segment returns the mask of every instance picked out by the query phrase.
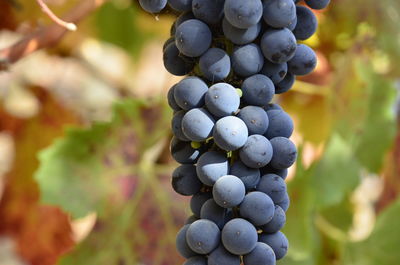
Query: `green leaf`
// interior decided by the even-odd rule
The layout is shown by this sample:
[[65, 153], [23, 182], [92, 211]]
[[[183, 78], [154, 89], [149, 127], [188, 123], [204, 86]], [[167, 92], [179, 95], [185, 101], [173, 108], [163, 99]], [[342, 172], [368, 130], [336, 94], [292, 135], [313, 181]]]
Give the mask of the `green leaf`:
[[346, 251], [344, 262], [344, 264], [355, 265], [391, 265], [398, 264], [400, 260], [400, 252], [398, 249], [400, 242], [400, 230], [399, 226], [400, 214], [400, 200], [397, 200], [385, 209], [378, 217], [376, 224], [372, 233], [368, 239], [359, 243], [350, 243], [345, 247]]
[[317, 162], [315, 171], [312, 175], [310, 185], [312, 185], [315, 193], [315, 205], [320, 208], [334, 205], [339, 203], [359, 184], [359, 175], [360, 167], [356, 159], [354, 158], [351, 145], [337, 134], [333, 134], [333, 135], [328, 143], [322, 159]]
[[110, 122], [97, 123], [87, 129], [72, 129], [68, 130], [65, 137], [57, 141], [51, 146], [39, 154], [40, 166], [35, 177], [40, 186], [43, 202], [60, 206], [74, 217], [81, 217], [93, 211], [103, 214], [111, 201], [116, 202], [120, 201], [122, 196], [120, 184], [121, 179], [134, 176], [135, 168], [144, 157], [144, 151], [154, 145], [168, 133], [170, 112], [166, 110], [165, 103], [158, 103], [150, 109], [147, 104], [141, 101], [127, 100], [115, 105], [114, 116]]

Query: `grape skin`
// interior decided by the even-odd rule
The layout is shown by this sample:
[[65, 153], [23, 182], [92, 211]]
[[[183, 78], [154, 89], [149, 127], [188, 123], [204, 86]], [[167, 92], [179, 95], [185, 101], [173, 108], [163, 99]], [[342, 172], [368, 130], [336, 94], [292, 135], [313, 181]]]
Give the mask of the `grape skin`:
[[274, 202], [272, 200], [269, 196], [262, 192], [255, 191], [247, 194], [244, 199], [240, 206], [240, 216], [250, 221], [254, 226], [258, 226], [265, 225], [273, 219], [275, 210]]
[[238, 255], [244, 255], [249, 253], [255, 248], [257, 241], [257, 232], [255, 228], [251, 223], [244, 219], [240, 218], [235, 218], [227, 223], [222, 230], [221, 235], [222, 242], [224, 246], [227, 250], [233, 254]]
[[277, 64], [271, 62], [265, 59], [264, 64], [264, 65], [260, 72], [262, 74], [270, 78], [273, 83], [276, 84], [280, 82], [284, 79], [286, 75], [288, 70], [287, 63], [283, 63]]
[[207, 265], [207, 258], [203, 256], [194, 256], [196, 257], [192, 257], [186, 261], [183, 265]]
[[290, 205], [290, 199], [288, 194], [286, 192], [284, 200], [281, 202], [280, 202], [276, 204], [278, 205], [286, 212], [288, 209]]
[[228, 252], [223, 246], [224, 245], [220, 245], [219, 247], [212, 252], [210, 254], [208, 258], [208, 265], [240, 265], [240, 257], [236, 255], [234, 255]]
[[173, 133], [176, 138], [182, 141], [189, 141], [189, 139], [183, 134], [182, 129], [181, 123], [183, 118], [186, 113], [184, 110], [180, 110], [182, 111], [177, 111], [173, 116], [172, 120], [171, 121], [171, 128]]
[[238, 160], [231, 166], [229, 175], [233, 175], [236, 176], [242, 181], [245, 186], [246, 190], [250, 190], [256, 188], [259, 182], [260, 178], [260, 170], [248, 167], [242, 162]]
[[139, 3], [143, 9], [150, 13], [158, 13], [166, 6], [167, 2], [167, 0], [139, 0]]
[[294, 19], [296, 15], [296, 8], [295, 3], [291, 0], [269, 0], [264, 2], [264, 8], [263, 17], [265, 22], [272, 27], [277, 28], [281, 28], [288, 27]]
[[287, 178], [288, 174], [288, 169], [276, 169], [271, 166], [272, 165], [268, 165], [260, 169], [261, 176], [262, 175], [271, 174], [275, 174], [280, 176], [281, 178], [285, 180]]
[[259, 241], [264, 243], [271, 247], [273, 250], [275, 254], [277, 260], [281, 259], [286, 255], [289, 245], [288, 241], [286, 237], [282, 232], [279, 231], [273, 234], [268, 234], [262, 233], [259, 237]]
[[170, 7], [177, 11], [181, 12], [190, 11], [192, 6], [192, 0], [168, 0], [168, 5], [169, 3]]
[[215, 82], [220, 81], [226, 78], [229, 74], [231, 69], [231, 65], [230, 58], [224, 50], [217, 48], [211, 48], [200, 57], [199, 64], [200, 69], [205, 78], [210, 81]]
[[178, 252], [181, 256], [185, 258], [189, 258], [197, 255], [189, 246], [187, 243], [186, 238], [186, 234], [188, 227], [189, 229], [189, 224], [186, 224], [181, 228], [177, 234], [176, 239], [176, 247]]
[[202, 149], [195, 149], [191, 146], [190, 142], [181, 141], [175, 137], [173, 137], [171, 141], [170, 148], [171, 154], [172, 156], [175, 160], [176, 161], [181, 164], [192, 164], [196, 163], [203, 151]]
[[242, 181], [238, 177], [230, 175], [226, 175], [218, 179], [215, 183], [213, 187], [212, 193], [215, 201], [218, 205], [224, 208], [231, 208], [236, 206], [240, 204], [243, 200], [245, 196], [246, 190], [244, 185]]
[[261, 50], [259, 46], [253, 43], [235, 47], [231, 58], [233, 71], [239, 76], [244, 77], [248, 77], [252, 75], [257, 74], [262, 68], [264, 63], [264, 59]]
[[263, 136], [255, 134], [248, 137], [246, 144], [240, 149], [239, 154], [241, 161], [246, 165], [253, 168], [260, 168], [266, 166], [270, 162], [273, 155], [273, 151], [272, 146], [269, 140]]
[[264, 106], [268, 104], [272, 99], [275, 93], [275, 88], [273, 83], [270, 78], [264, 75], [260, 74], [256, 74], [245, 79], [242, 85], [243, 98], [246, 103], [250, 105], [260, 106]]
[[262, 176], [260, 181], [257, 187], [257, 190], [266, 194], [272, 199], [275, 204], [279, 203], [285, 200], [285, 197], [287, 193], [287, 189], [285, 181], [279, 176], [274, 174], [269, 174]]
[[219, 118], [231, 115], [238, 110], [240, 103], [240, 98], [235, 88], [227, 83], [218, 83], [210, 87], [210, 88], [205, 95], [205, 104], [210, 113]]
[[292, 135], [294, 128], [293, 120], [291, 118], [287, 113], [282, 110], [269, 110], [265, 113], [267, 113], [269, 120], [269, 126], [267, 130], [264, 135], [266, 138], [271, 139], [279, 136], [288, 138]]
[[261, 107], [255, 106], [247, 106], [240, 110], [237, 117], [244, 121], [248, 129], [249, 135], [259, 134], [262, 135], [267, 131], [269, 124], [269, 119], [266, 112]]
[[204, 99], [205, 95], [208, 91], [208, 87], [204, 81], [199, 78], [194, 76], [190, 76], [185, 78], [175, 85], [174, 92], [174, 97], [176, 102], [181, 108], [185, 110], [189, 110], [195, 108], [199, 108], [203, 106], [205, 102]]
[[172, 175], [172, 186], [173, 188], [177, 193], [182, 195], [187, 196], [193, 195], [199, 192], [202, 186], [202, 184], [198, 178], [196, 172], [196, 167], [192, 165], [182, 165], [177, 168], [174, 171]]
[[185, 136], [192, 141], [200, 142], [204, 141], [211, 136], [214, 127], [215, 121], [211, 114], [203, 108], [197, 108], [191, 110], [186, 113], [182, 120], [182, 130]]
[[315, 52], [309, 47], [308, 46], [303, 44], [299, 44], [296, 50], [295, 56], [288, 62], [288, 71], [294, 75], [306, 75], [312, 72], [315, 68], [317, 64], [317, 58]]
[[266, 233], [275, 233], [282, 229], [284, 226], [286, 222], [286, 216], [285, 212], [279, 205], [275, 205], [275, 208], [274, 215], [271, 221], [266, 224], [261, 226], [260, 228]]
[[289, 61], [294, 55], [297, 47], [296, 43], [296, 39], [292, 32], [289, 29], [286, 28], [282, 29], [268, 29], [263, 35], [261, 39], [261, 48], [264, 55], [268, 60], [274, 63], [283, 63]]
[[181, 55], [175, 43], [171, 43], [166, 46], [166, 47], [163, 54], [163, 58], [164, 66], [167, 70], [171, 74], [179, 76], [183, 76], [189, 73], [193, 70], [194, 66], [194, 62], [190, 60], [191, 59], [186, 57], [182, 55]]
[[257, 242], [255, 247], [252, 252], [251, 252], [243, 257], [244, 263], [246, 265], [275, 265], [276, 263], [276, 257], [274, 252], [272, 248], [266, 244], [262, 242]]
[[192, 10], [195, 17], [207, 23], [208, 24], [216, 24], [222, 19], [223, 15], [224, 4], [225, 0], [193, 0], [192, 3]]
[[229, 171], [229, 163], [226, 155], [221, 152], [213, 151], [208, 151], [201, 156], [198, 160], [196, 171], [200, 180], [206, 185], [213, 186], [216, 181], [221, 177], [227, 175]]
[[275, 93], [277, 94], [281, 94], [286, 92], [290, 90], [294, 84], [295, 80], [295, 75], [291, 74], [293, 73], [288, 72], [285, 77], [282, 81], [276, 84], [275, 89]]
[[298, 40], [306, 40], [312, 36], [316, 31], [317, 30], [318, 22], [316, 17], [312, 11], [308, 8], [304, 6], [297, 6], [296, 10], [297, 18], [297, 22], [298, 22], [293, 32], [295, 36]]
[[211, 44], [212, 39], [212, 35], [210, 30], [208, 26], [203, 22], [199, 20], [195, 19], [191, 19], [186, 21], [181, 24], [176, 28], [175, 39], [176, 45], [180, 52], [185, 55], [191, 57], [196, 57], [200, 56], [207, 51]]
[[258, 36], [261, 30], [261, 23], [258, 23], [250, 27], [245, 29], [241, 29], [234, 26], [230, 24], [228, 20], [225, 17], [222, 22], [222, 26], [223, 32], [225, 37], [237, 45], [243, 45], [248, 44], [254, 41]]
[[240, 119], [236, 117], [232, 116], [228, 116], [223, 118], [222, 118], [217, 121], [214, 128], [213, 133], [214, 140], [218, 147], [226, 151], [233, 151], [238, 149], [245, 145], [248, 137], [248, 130], [246, 124]]
[[200, 217], [201, 213], [201, 209], [205, 202], [213, 197], [211, 192], [200, 192], [194, 195], [193, 195], [190, 201], [190, 208], [192, 212], [196, 217]]
[[186, 240], [189, 247], [195, 252], [199, 254], [207, 254], [213, 251], [218, 245], [220, 241], [220, 231], [217, 225], [209, 220], [201, 219], [190, 224], [187, 230], [186, 235]]
[[180, 111], [181, 109], [177, 103], [176, 102], [174, 96], [174, 90], [176, 85], [175, 85], [171, 87], [168, 92], [167, 96], [168, 104], [171, 108], [172, 109], [175, 111]]
[[293, 165], [296, 160], [297, 156], [297, 151], [296, 147], [293, 142], [292, 142], [288, 139], [284, 137], [275, 137], [270, 140], [270, 142], [273, 148], [273, 154], [271, 162], [271, 166], [277, 169], [283, 169], [288, 168]]
[[315, 9], [323, 9], [327, 7], [329, 5], [330, 1], [331, 0], [305, 0], [306, 3], [310, 8]]
[[248, 0], [244, 1], [230, 0], [226, 0], [224, 7], [225, 18], [235, 27], [244, 29], [256, 24], [260, 21], [263, 11], [263, 6], [261, 0]]
[[213, 222], [221, 229], [222, 229], [226, 222], [225, 217], [226, 219], [227, 209], [220, 206], [214, 201], [215, 200], [211, 198], [205, 202], [202, 207], [200, 215], [201, 219], [207, 219]]

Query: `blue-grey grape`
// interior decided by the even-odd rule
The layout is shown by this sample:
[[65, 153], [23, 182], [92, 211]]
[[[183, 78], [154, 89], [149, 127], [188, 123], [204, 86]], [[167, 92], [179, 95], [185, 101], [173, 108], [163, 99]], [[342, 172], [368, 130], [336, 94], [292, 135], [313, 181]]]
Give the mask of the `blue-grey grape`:
[[185, 75], [189, 73], [193, 70], [195, 64], [194, 63], [191, 59], [183, 55], [181, 55], [175, 43], [175, 42], [168, 44], [164, 50], [163, 54], [163, 58], [164, 66], [168, 72], [172, 74], [177, 76], [181, 76]]
[[191, 224], [196, 221], [199, 220], [199, 217], [195, 216], [196, 215], [192, 215], [190, 216], [186, 219], [186, 220], [184, 224], [186, 225]]
[[242, 87], [243, 98], [246, 103], [250, 105], [260, 106], [264, 106], [268, 104], [272, 99], [275, 93], [275, 88], [273, 83], [270, 78], [264, 75], [260, 74], [256, 74], [245, 79], [243, 83], [241, 89]]
[[234, 26], [238, 28], [248, 28], [258, 23], [262, 16], [263, 10], [263, 6], [261, 0], [249, 0], [245, 1], [231, 0], [226, 0], [224, 7], [225, 18]]
[[238, 205], [243, 201], [246, 191], [245, 187], [242, 181], [238, 177], [230, 175], [226, 175], [218, 179], [215, 183], [213, 187], [213, 197], [216, 203], [220, 206], [224, 208], [230, 208], [234, 207]]
[[243, 257], [243, 260], [245, 265], [275, 265], [276, 263], [276, 257], [274, 252], [272, 248], [266, 244], [262, 242], [257, 242], [255, 247], [252, 252], [251, 252]]
[[292, 135], [294, 128], [293, 120], [291, 118], [286, 112], [281, 109], [282, 110], [278, 110], [272, 109], [274, 110], [269, 110], [266, 112], [268, 116], [269, 120], [269, 126], [267, 130], [264, 135], [266, 137], [269, 139], [280, 136], [288, 138]]
[[191, 19], [186, 21], [181, 24], [176, 28], [175, 39], [176, 45], [180, 52], [185, 55], [191, 57], [197, 57], [202, 55], [210, 47], [212, 39], [212, 34], [208, 26], [203, 22], [199, 20], [195, 19]]
[[173, 133], [176, 138], [182, 141], [189, 141], [189, 139], [183, 134], [182, 129], [182, 120], [184, 116], [187, 113], [183, 110], [179, 110], [181, 111], [178, 111], [174, 114], [172, 119], [171, 122], [171, 128]]
[[270, 164], [260, 169], [261, 176], [262, 175], [270, 174], [274, 174], [278, 175], [285, 180], [287, 178], [288, 174], [288, 169], [277, 169], [273, 168]]
[[199, 62], [199, 66], [202, 73], [204, 77], [210, 81], [215, 82], [220, 81], [224, 79], [228, 76], [230, 72], [231, 66], [230, 58], [224, 50], [217, 48], [211, 48], [201, 56]]
[[316, 31], [318, 24], [317, 18], [316, 17], [312, 11], [308, 8], [304, 6], [298, 6], [296, 7], [297, 19], [297, 23], [295, 28], [293, 32], [295, 36], [298, 40], [305, 40], [311, 37]]
[[194, 256], [196, 257], [192, 257], [185, 261], [186, 262], [182, 265], [207, 265], [207, 258], [204, 256]]
[[222, 244], [212, 252], [210, 254], [208, 257], [208, 265], [239, 265], [241, 264], [240, 260], [240, 256], [232, 254], [226, 250]]
[[266, 194], [262, 192], [255, 191], [247, 194], [244, 199], [240, 206], [240, 216], [250, 221], [254, 226], [258, 226], [265, 225], [273, 219], [275, 208], [274, 203], [270, 197]]
[[289, 138], [281, 137], [275, 137], [270, 140], [273, 150], [273, 155], [271, 161], [271, 166], [277, 169], [283, 169], [288, 168], [293, 165], [296, 160], [297, 156], [297, 151], [296, 147], [293, 142], [288, 139]]
[[[177, 27], [183, 23], [184, 22], [191, 19], [195, 19], [196, 18], [192, 12], [191, 11], [187, 11], [182, 13], [177, 17], [177, 18], [175, 22], [175, 27]], [[174, 36], [175, 38], [175, 33]]]
[[259, 169], [251, 168], [247, 166], [242, 162], [239, 160], [234, 163], [231, 166], [229, 174], [238, 177], [244, 183], [246, 190], [250, 190], [256, 188], [260, 180], [260, 171]]
[[235, 88], [227, 83], [217, 83], [210, 87], [208, 91], [205, 96], [205, 102], [206, 106], [210, 113], [217, 117], [222, 117], [226, 116], [231, 115], [238, 110], [240, 103], [240, 98]]
[[171, 108], [172, 109], [175, 111], [177, 111], [181, 110], [181, 109], [177, 103], [176, 102], [174, 96], [174, 90], [176, 85], [175, 85], [171, 87], [168, 92], [167, 96], [168, 104]]
[[192, 10], [195, 16], [199, 19], [207, 23], [208, 24], [216, 24], [222, 19], [223, 15], [224, 4], [225, 0], [193, 0], [192, 3]]
[[253, 43], [252, 43], [241, 46], [238, 46], [234, 48], [231, 58], [232, 67], [234, 72], [239, 76], [244, 77], [248, 77], [252, 75], [257, 74], [262, 69], [264, 62], [263, 55], [259, 46]]
[[204, 99], [205, 95], [208, 91], [208, 87], [206, 83], [201, 79], [194, 76], [190, 76], [185, 78], [175, 85], [174, 92], [174, 97], [176, 102], [181, 108], [185, 110], [189, 110], [195, 108], [199, 108], [203, 106], [205, 102]]
[[215, 121], [211, 114], [206, 110], [202, 108], [198, 108], [190, 110], [186, 113], [182, 120], [182, 130], [186, 137], [192, 141], [200, 142], [204, 141], [211, 136], [214, 127]]
[[285, 212], [279, 205], [275, 205], [275, 208], [274, 215], [271, 221], [266, 224], [261, 226], [260, 228], [266, 233], [275, 233], [282, 229], [284, 226], [286, 222], [286, 216]]
[[226, 222], [226, 217], [228, 209], [224, 208], [220, 206], [211, 198], [204, 203], [201, 209], [200, 215], [201, 219], [207, 219], [213, 222], [221, 229], [222, 229]]
[[257, 187], [257, 190], [266, 194], [272, 199], [275, 204], [282, 202], [284, 200], [287, 193], [287, 189], [285, 181], [279, 176], [274, 174], [268, 174], [263, 176], [262, 176], [260, 181]]
[[190, 11], [192, 7], [192, 0], [168, 0], [168, 5], [169, 3], [170, 7], [177, 11], [181, 12]]
[[257, 241], [257, 232], [255, 228], [251, 223], [244, 219], [240, 218], [235, 218], [230, 221], [226, 224], [222, 230], [221, 235], [222, 242], [224, 246], [227, 250], [233, 254], [238, 255], [244, 255], [249, 253], [255, 248]]
[[220, 230], [217, 225], [213, 222], [209, 220], [204, 219], [200, 219], [190, 224], [186, 232], [186, 240], [189, 247], [195, 252], [199, 254], [207, 254], [211, 252], [218, 247], [220, 240]]
[[166, 6], [167, 2], [167, 0], [139, 0], [139, 3], [144, 10], [150, 13], [158, 13]]
[[200, 217], [202, 207], [206, 201], [212, 198], [212, 193], [210, 192], [200, 192], [194, 195], [193, 195], [190, 201], [190, 207], [192, 212], [196, 217]]
[[305, 0], [306, 3], [310, 8], [315, 9], [323, 9], [327, 7], [329, 5], [330, 1], [331, 0]]
[[263, 108], [256, 106], [247, 106], [243, 108], [242, 108], [238, 114], [237, 117], [238, 117], [244, 121], [248, 129], [248, 131], [249, 135], [258, 134], [262, 135], [267, 131], [269, 124], [269, 119], [267, 115], [267, 114]]
[[286, 193], [285, 196], [284, 200], [276, 204], [278, 205], [286, 212], [288, 209], [290, 205], [290, 199], [288, 193]]
[[198, 177], [204, 184], [209, 186], [213, 186], [216, 181], [221, 177], [227, 175], [229, 171], [229, 163], [225, 153], [214, 151], [208, 151], [201, 156], [198, 160], [196, 169]]
[[288, 241], [286, 237], [282, 232], [278, 231], [278, 232], [272, 234], [268, 234], [262, 233], [259, 237], [259, 241], [264, 243], [271, 247], [273, 250], [275, 254], [277, 260], [281, 259], [286, 255], [289, 245]]
[[244, 146], [240, 149], [239, 154], [241, 161], [246, 165], [253, 168], [260, 168], [266, 166], [270, 162], [273, 155], [273, 151], [272, 146], [269, 140], [263, 136], [255, 134], [248, 137], [248, 138]]
[[178, 193], [182, 195], [187, 196], [193, 195], [200, 191], [202, 184], [198, 178], [196, 172], [196, 167], [192, 165], [182, 165], [177, 168], [174, 171], [172, 175], [172, 186], [174, 190]]
[[286, 75], [287, 73], [287, 63], [282, 63], [278, 64], [270, 62], [269, 60], [264, 60], [264, 65], [260, 72], [262, 74], [270, 78], [274, 84], [276, 84], [282, 81]]
[[181, 256], [185, 258], [189, 258], [197, 255], [189, 246], [187, 243], [186, 238], [186, 234], [188, 227], [189, 229], [189, 224], [186, 224], [181, 228], [177, 234], [176, 241], [176, 247], [178, 252]]
[[193, 148], [190, 142], [182, 141], [178, 139], [175, 137], [173, 137], [170, 144], [170, 149], [172, 156], [178, 163], [183, 164], [195, 164], [202, 153], [203, 152], [203, 148], [201, 147], [197, 149]]
[[270, 26], [276, 28], [281, 28], [288, 27], [291, 23], [296, 15], [296, 8], [295, 3], [291, 0], [269, 0], [264, 2], [263, 20]]
[[289, 62], [288, 60], [288, 71], [294, 75], [306, 75], [312, 72], [315, 68], [317, 64], [317, 57], [315, 53], [311, 48], [306, 45], [302, 44], [299, 44], [296, 50], [295, 55]]
[[261, 30], [261, 24], [260, 22], [248, 28], [244, 29], [238, 28], [230, 24], [228, 20], [224, 18], [222, 23], [222, 27], [225, 38], [226, 38], [236, 45], [242, 45], [250, 43], [254, 41], [258, 36]]
[[286, 28], [281, 29], [267, 29], [261, 39], [261, 48], [264, 55], [268, 60], [274, 63], [283, 63], [289, 61], [294, 55], [297, 47], [296, 43], [296, 39], [292, 32]]
[[291, 74], [293, 73], [288, 72], [285, 77], [282, 81], [276, 84], [275, 88], [275, 92], [276, 94], [280, 94], [284, 93], [288, 91], [293, 87], [295, 80], [295, 75]]
[[233, 151], [238, 149], [242, 147], [246, 143], [248, 136], [248, 130], [246, 125], [241, 119], [234, 116], [228, 116], [220, 119], [216, 122], [213, 131], [214, 142], [215, 142], [217, 146], [226, 151]]

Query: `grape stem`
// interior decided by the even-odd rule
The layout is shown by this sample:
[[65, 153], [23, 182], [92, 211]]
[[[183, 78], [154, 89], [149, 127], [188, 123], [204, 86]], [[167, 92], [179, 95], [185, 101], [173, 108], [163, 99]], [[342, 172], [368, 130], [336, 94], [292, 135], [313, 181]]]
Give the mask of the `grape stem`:
[[[10, 65], [38, 50], [52, 46], [58, 43], [67, 32], [73, 28], [73, 26], [64, 26], [57, 22], [56, 23], [42, 28], [25, 36], [14, 44], [9, 47], [0, 50], [0, 71], [8, 69]], [[85, 1], [81, 1], [74, 7], [62, 19], [56, 18], [64, 23], [73, 25], [83, 19], [96, 9], [109, 0], [87, 0]], [[47, 15], [48, 14], [40, 3], [44, 4], [51, 14], [52, 13], [42, 1], [38, 0], [37, 1]], [[64, 21], [71, 21], [68, 23]]]
[[66, 29], [71, 31], [75, 31], [77, 30], [77, 26], [73, 23], [67, 22], [61, 19], [56, 15], [52, 12], [52, 10], [48, 7], [46, 3], [43, 2], [43, 0], [36, 0], [36, 1], [41, 8], [44, 13], [54, 22], [62, 27], [66, 28]]

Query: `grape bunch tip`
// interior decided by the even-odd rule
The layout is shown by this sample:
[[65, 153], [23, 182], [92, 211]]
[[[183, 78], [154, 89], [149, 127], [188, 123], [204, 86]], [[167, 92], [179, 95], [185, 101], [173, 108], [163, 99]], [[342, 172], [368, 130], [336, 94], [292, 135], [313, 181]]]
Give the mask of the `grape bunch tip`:
[[176, 240], [177, 252], [186, 259], [184, 265], [274, 265], [287, 254], [289, 243], [285, 235], [280, 231], [284, 226], [290, 202], [285, 181], [289, 168], [295, 163], [297, 156], [296, 146], [290, 139], [294, 129], [293, 121], [280, 105], [272, 102], [274, 95], [285, 93], [291, 89], [297, 76], [307, 75], [315, 69], [318, 57], [309, 46], [297, 42], [307, 40], [316, 32], [318, 20], [311, 9], [324, 9], [330, 4], [329, 0], [272, 0], [138, 0], [144, 11], [154, 14], [162, 13], [167, 9], [178, 16], [171, 28], [171, 37], [164, 43], [163, 54], [165, 69], [175, 76], [187, 76], [169, 89], [167, 102], [174, 112], [171, 124], [173, 135], [170, 146], [172, 157], [181, 165], [172, 173], [172, 188], [182, 196], [191, 196], [190, 207], [192, 214], [178, 233]]

